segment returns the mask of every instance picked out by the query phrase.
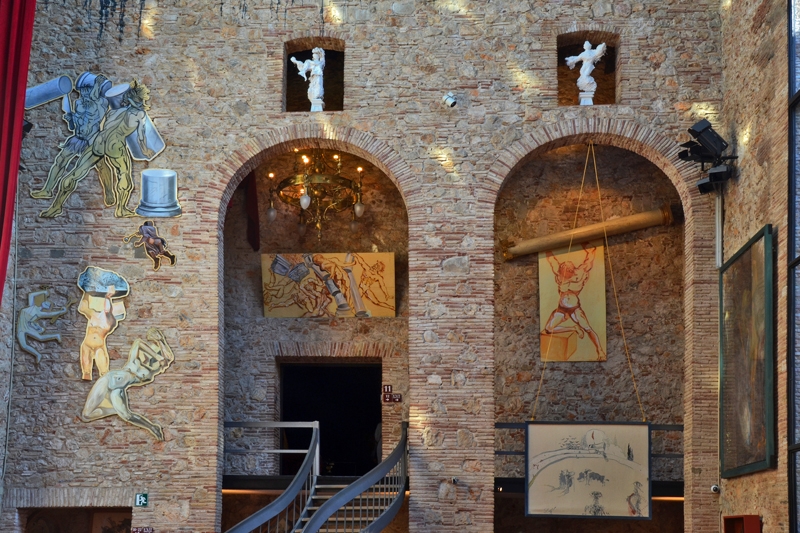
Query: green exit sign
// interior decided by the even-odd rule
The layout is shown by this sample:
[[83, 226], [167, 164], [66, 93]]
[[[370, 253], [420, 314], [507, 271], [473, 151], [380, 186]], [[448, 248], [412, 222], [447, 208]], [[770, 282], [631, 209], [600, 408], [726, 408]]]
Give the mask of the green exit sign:
[[135, 507], [147, 507], [148, 505], [148, 494], [146, 493], [137, 493], [135, 496]]

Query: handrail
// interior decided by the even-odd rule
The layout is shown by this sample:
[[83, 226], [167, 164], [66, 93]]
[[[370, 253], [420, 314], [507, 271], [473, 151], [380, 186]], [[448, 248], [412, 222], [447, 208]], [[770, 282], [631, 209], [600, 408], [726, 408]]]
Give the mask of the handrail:
[[[303, 492], [306, 496], [306, 505], [312, 492], [318, 474], [319, 426], [317, 422], [300, 426], [293, 425], [285, 426], [281, 423], [225, 422], [225, 427], [312, 427], [311, 441], [305, 458], [299, 470], [285, 491], [275, 500], [263, 508], [226, 531], [226, 533], [248, 533], [272, 520], [295, 504], [298, 496]], [[293, 513], [293, 522], [299, 521], [301, 513]], [[301, 512], [307, 506], [303, 504], [300, 508]]]
[[[362, 530], [363, 532], [376, 533], [382, 530], [394, 517], [402, 505], [405, 495], [405, 488], [407, 472], [407, 422], [403, 422], [400, 440], [397, 446], [387, 458], [359, 479], [334, 495], [313, 514], [303, 529], [303, 533], [318, 533], [319, 529], [335, 514], [347, 504], [367, 491], [383, 479], [399, 466], [399, 471], [391, 477], [397, 479], [396, 485], [398, 494], [394, 497], [392, 502], [375, 521]], [[380, 500], [384, 501], [385, 497], [381, 495]]]

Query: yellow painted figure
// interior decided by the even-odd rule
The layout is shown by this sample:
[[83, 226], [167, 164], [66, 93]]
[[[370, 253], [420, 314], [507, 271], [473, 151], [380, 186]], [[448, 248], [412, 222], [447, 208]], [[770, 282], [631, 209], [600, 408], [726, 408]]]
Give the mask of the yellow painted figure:
[[88, 319], [85, 336], [80, 347], [80, 360], [83, 380], [92, 380], [93, 366], [96, 364], [100, 376], [106, 375], [109, 369], [109, 357], [106, 341], [108, 336], [117, 328], [118, 323], [126, 317], [124, 304], [121, 300], [113, 301], [128, 295], [129, 287], [127, 281], [118, 274], [98, 267], [90, 266], [80, 275], [78, 285], [84, 293], [78, 307], [78, 312]]
[[104, 201], [107, 206], [115, 205], [115, 217], [135, 216], [134, 212], [127, 207], [134, 185], [132, 174], [132, 159], [126, 144], [126, 138], [135, 131], [143, 154], [151, 158], [155, 153], [146, 145], [145, 130], [146, 112], [149, 108], [149, 91], [146, 86], [134, 80], [123, 96], [122, 107], [115, 109], [109, 109], [105, 116], [101, 131], [94, 138], [90, 146], [85, 149], [73, 170], [57, 178], [59, 189], [50, 208], [42, 212], [39, 216], [47, 218], [62, 215], [64, 203], [76, 189], [79, 182], [86, 177], [92, 168], [97, 168], [104, 193]]
[[162, 331], [153, 327], [147, 331], [147, 340], [136, 339], [130, 349], [127, 363], [123, 368], [112, 370], [97, 380], [90, 391], [80, 416], [82, 421], [89, 422], [117, 414], [124, 420], [149, 431], [160, 441], [165, 440], [162, 427], [130, 409], [127, 391], [129, 387], [146, 385], [152, 382], [156, 376], [166, 371], [174, 360], [174, 355]]

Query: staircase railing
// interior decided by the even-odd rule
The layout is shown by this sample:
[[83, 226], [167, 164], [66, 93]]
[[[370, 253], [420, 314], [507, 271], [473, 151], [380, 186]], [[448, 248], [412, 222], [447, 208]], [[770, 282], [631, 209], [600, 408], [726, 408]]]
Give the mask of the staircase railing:
[[[385, 460], [359, 479], [333, 496], [312, 515], [302, 533], [317, 533], [324, 526], [327, 533], [359, 531], [366, 533], [377, 533], [383, 530], [394, 518], [404, 502], [408, 467], [407, 432], [408, 423], [403, 422], [400, 441], [394, 450]], [[362, 527], [364, 522], [369, 522], [368, 526]]]
[[[319, 472], [319, 422], [233, 422], [225, 421], [225, 427], [255, 428], [312, 428], [311, 441], [308, 450], [265, 450], [264, 453], [306, 453], [306, 457], [294, 478], [285, 491], [275, 500], [254, 514], [229, 529], [226, 533], [248, 533], [255, 531], [262, 533], [288, 533], [294, 531], [304, 514], [304, 510], [309, 506]], [[226, 449], [226, 453], [238, 454], [250, 452], [247, 450], [234, 450]]]

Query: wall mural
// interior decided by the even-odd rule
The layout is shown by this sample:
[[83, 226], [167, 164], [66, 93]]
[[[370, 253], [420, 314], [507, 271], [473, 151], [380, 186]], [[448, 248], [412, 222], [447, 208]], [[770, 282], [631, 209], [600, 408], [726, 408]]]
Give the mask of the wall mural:
[[61, 335], [57, 333], [46, 333], [46, 327], [39, 323], [39, 319], [50, 319], [50, 325], [54, 324], [55, 320], [67, 312], [67, 307], [53, 308], [49, 298], [49, 290], [34, 291], [28, 295], [28, 306], [19, 311], [17, 326], [17, 339], [22, 349], [35, 357], [37, 365], [41, 360], [43, 355], [28, 343], [28, 337], [41, 342], [45, 342], [54, 340], [61, 343]]
[[167, 259], [170, 266], [174, 266], [176, 262], [176, 257], [167, 248], [167, 241], [158, 235], [158, 231], [152, 221], [145, 221], [138, 229], [137, 231], [123, 238], [124, 243], [129, 243], [134, 239], [139, 239], [134, 242], [134, 247], [143, 247], [147, 255], [153, 261], [153, 270], [158, 271], [161, 265], [161, 259]]
[[61, 150], [57, 155], [41, 189], [31, 191], [31, 197], [39, 199], [53, 199], [50, 207], [39, 214], [45, 219], [61, 215], [66, 201], [92, 169], [96, 169], [103, 191], [105, 206], [115, 206], [115, 217], [128, 217], [136, 214], [127, 206], [135, 185], [132, 175], [132, 159], [151, 161], [164, 149], [165, 144], [148, 114], [150, 94], [147, 86], [135, 80], [114, 86], [105, 76], [85, 72], [79, 76], [75, 86], [80, 96], [72, 103], [67, 92], [62, 98], [63, 117], [72, 133], [60, 146]]
[[395, 278], [393, 253], [318, 253], [314, 254], [262, 254], [262, 265], [264, 316], [271, 317], [387, 317], [395, 317]]
[[174, 360], [174, 354], [161, 330], [152, 327], [147, 331], [146, 340], [136, 339], [133, 343], [129, 352], [127, 363], [120, 369], [111, 370], [100, 377], [91, 388], [80, 416], [82, 421], [91, 422], [106, 417], [115, 415], [132, 424], [150, 431], [160, 441], [164, 441], [163, 427], [132, 411], [129, 406], [128, 389], [152, 383], [155, 377], [168, 369]]
[[118, 273], [90, 265], [79, 275], [78, 286], [84, 292], [78, 307], [78, 312], [87, 318], [86, 332], [80, 347], [80, 360], [83, 380], [92, 380], [93, 366], [96, 364], [100, 377], [106, 375], [109, 370], [109, 357], [106, 342], [107, 338], [117, 327], [119, 323], [126, 315], [124, 303], [121, 299], [129, 294], [129, 283]]
[[614, 517], [618, 518], [647, 519], [651, 517], [650, 501], [649, 440], [650, 430], [648, 424], [603, 423], [546, 423], [528, 422], [526, 435], [526, 516]]
[[543, 326], [540, 336], [541, 357], [543, 361], [606, 361], [606, 318], [604, 250], [603, 246], [585, 243], [576, 251], [569, 252], [564, 248], [539, 254], [540, 322]]

